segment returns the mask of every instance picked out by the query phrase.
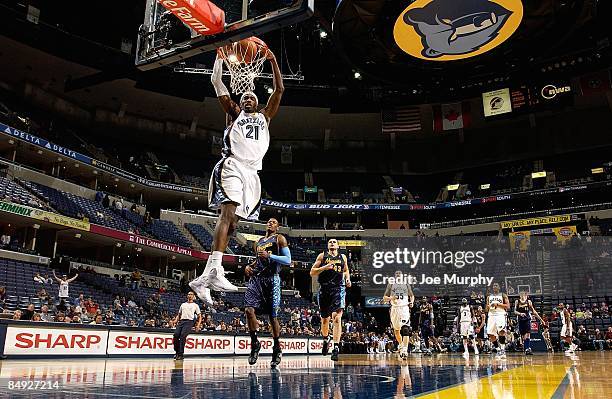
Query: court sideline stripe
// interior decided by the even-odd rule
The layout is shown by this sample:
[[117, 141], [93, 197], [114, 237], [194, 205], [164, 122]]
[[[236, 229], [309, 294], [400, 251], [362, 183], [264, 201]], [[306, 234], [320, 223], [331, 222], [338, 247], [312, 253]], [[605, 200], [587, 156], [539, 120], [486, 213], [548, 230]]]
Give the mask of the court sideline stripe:
[[551, 397], [551, 399], [563, 399], [570, 382], [570, 373], [573, 373], [575, 369], [575, 366], [571, 366], [569, 370], [567, 372], [565, 376]]

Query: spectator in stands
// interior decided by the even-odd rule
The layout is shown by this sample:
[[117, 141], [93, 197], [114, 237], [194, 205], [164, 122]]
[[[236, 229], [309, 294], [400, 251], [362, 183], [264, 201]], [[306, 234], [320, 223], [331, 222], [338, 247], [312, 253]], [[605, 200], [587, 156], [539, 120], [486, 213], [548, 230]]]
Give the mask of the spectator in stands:
[[142, 274], [137, 267], [131, 275], [131, 286], [132, 290], [137, 290], [140, 286], [142, 278]]
[[37, 322], [38, 322], [42, 321], [41, 316], [39, 313], [34, 313], [32, 320], [32, 321]]
[[38, 273], [37, 272], [34, 278], [34, 281], [42, 285], [47, 284], [51, 285], [53, 282], [53, 280], [47, 275], [43, 277]]
[[21, 318], [19, 319], [24, 320], [32, 320], [35, 312], [35, 308], [34, 304], [30, 303], [26, 308], [26, 309], [22, 311]]
[[131, 308], [136, 308], [137, 306], [137, 305], [134, 301], [132, 297], [131, 296], [128, 302], [127, 301], [127, 306]]
[[69, 318], [70, 322], [70, 323], [75, 324], [80, 324], [82, 323], [81, 318], [77, 315], [75, 315], [71, 317], [73, 318]]
[[104, 324], [103, 320], [103, 316], [101, 314], [97, 314], [94, 319], [90, 324], [93, 325], [100, 325]]
[[0, 249], [7, 248], [9, 247], [11, 242], [11, 238], [10, 234], [6, 233], [3, 233], [1, 237], [0, 235]]
[[55, 317], [54, 321], [56, 322], [65, 323], [66, 321], [65, 314], [62, 312], [58, 312], [56, 316]]
[[13, 315], [13, 320], [21, 320], [22, 314], [23, 313], [19, 310], [15, 310], [14, 314]]
[[59, 286], [59, 292], [58, 297], [68, 302], [69, 300], [69, 284], [74, 281], [78, 277], [78, 273], [73, 277], [69, 279], [68, 280], [68, 276], [64, 274], [61, 279], [57, 277], [57, 276], [54, 269], [53, 271], [53, 275], [56, 281], [58, 282]]
[[6, 289], [4, 286], [0, 286], [0, 310], [3, 310], [5, 306], [6, 294]]
[[579, 348], [583, 348], [583, 344], [584, 345], [589, 341], [589, 337], [585, 328], [584, 325], [580, 325], [577, 334], [576, 333], [577, 338], [580, 342], [578, 345]]
[[612, 349], [612, 326], [609, 326], [606, 333], [605, 338], [607, 343], [608, 349]]
[[40, 289], [37, 294], [38, 298], [42, 301], [40, 302], [48, 302], [50, 298], [48, 294], [45, 289]]
[[87, 297], [89, 298], [85, 301], [85, 306], [84, 306], [86, 314], [90, 317], [93, 317], [98, 312], [99, 306], [93, 301], [91, 297]]
[[593, 312], [592, 314], [591, 310], [587, 309], [584, 312], [584, 318], [588, 320], [588, 319], [592, 319], [593, 317]]
[[119, 212], [123, 211], [123, 200], [120, 198], [115, 201], [115, 210], [116, 208]]
[[65, 313], [68, 309], [68, 308], [64, 299], [60, 299], [60, 301], [58, 305], [57, 304], [56, 309], [58, 312]]
[[52, 316], [49, 312], [48, 306], [46, 305], [42, 305], [40, 315], [41, 321], [48, 322], [54, 321]]
[[605, 337], [603, 333], [597, 328], [594, 333], [593, 336], [593, 343], [594, 349], [598, 349], [596, 348], [599, 347], [599, 350], [602, 351], [604, 350], [605, 341]]
[[80, 293], [78, 297], [78, 298], [75, 299], [73, 303], [74, 305], [83, 308], [85, 304], [85, 300], [84, 295], [83, 293]]
[[102, 200], [102, 204], [105, 208], [109, 208], [110, 204], [110, 197], [106, 194], [104, 194], [104, 198]]

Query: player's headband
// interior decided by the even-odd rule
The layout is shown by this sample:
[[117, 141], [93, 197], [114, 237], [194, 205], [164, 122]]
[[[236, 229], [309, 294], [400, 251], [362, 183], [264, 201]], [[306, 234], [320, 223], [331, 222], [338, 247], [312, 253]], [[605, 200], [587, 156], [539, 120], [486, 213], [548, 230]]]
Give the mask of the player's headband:
[[242, 104], [245, 97], [246, 96], [250, 96], [254, 97], [257, 106], [259, 104], [257, 95], [253, 92], [249, 92], [251, 91], [243, 93], [240, 99], [240, 103]]

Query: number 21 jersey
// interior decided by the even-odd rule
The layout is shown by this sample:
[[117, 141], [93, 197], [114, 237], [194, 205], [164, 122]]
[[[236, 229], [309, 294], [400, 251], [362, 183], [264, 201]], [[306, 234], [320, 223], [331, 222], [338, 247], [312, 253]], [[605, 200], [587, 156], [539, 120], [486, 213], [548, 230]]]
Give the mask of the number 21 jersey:
[[224, 157], [231, 157], [235, 158], [246, 166], [256, 170], [261, 170], [263, 159], [268, 149], [270, 140], [268, 125], [266, 118], [262, 113], [248, 113], [241, 111], [237, 118], [226, 129], [224, 134], [223, 153]]

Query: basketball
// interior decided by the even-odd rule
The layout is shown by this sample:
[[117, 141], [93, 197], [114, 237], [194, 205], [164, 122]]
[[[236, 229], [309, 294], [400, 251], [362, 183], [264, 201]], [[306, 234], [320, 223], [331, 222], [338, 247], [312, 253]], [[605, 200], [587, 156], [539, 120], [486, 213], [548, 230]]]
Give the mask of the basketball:
[[234, 63], [245, 63], [250, 64], [263, 55], [267, 56], [269, 50], [266, 44], [260, 39], [256, 37], [248, 37], [250, 38], [243, 39], [236, 43], [224, 46], [219, 52], [222, 58], [227, 58], [228, 61]]

